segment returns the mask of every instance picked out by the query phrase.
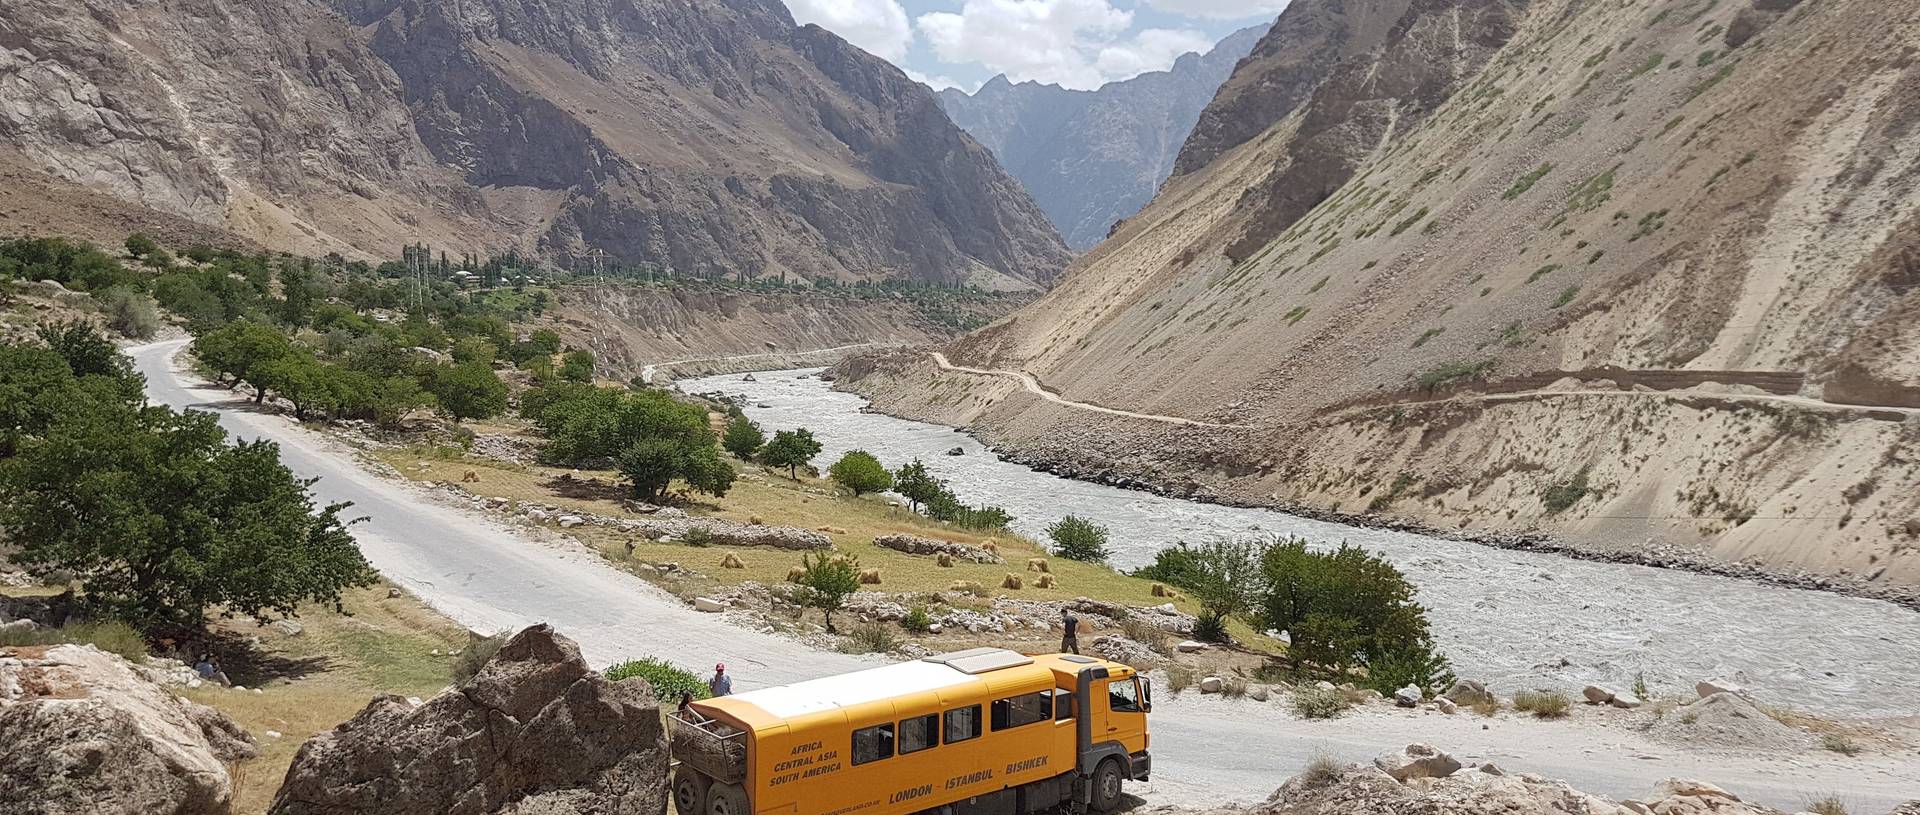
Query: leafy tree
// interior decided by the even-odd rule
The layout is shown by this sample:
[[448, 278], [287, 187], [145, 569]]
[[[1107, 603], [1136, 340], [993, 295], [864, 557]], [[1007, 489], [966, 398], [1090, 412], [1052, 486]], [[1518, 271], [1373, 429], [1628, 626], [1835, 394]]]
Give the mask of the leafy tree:
[[864, 493], [884, 491], [892, 487], [893, 481], [891, 473], [871, 454], [864, 451], [855, 450], [845, 454], [829, 468], [830, 478], [851, 490], [856, 497]]
[[315, 408], [327, 409], [335, 403], [333, 381], [323, 365], [307, 349], [296, 349], [289, 353], [263, 364], [255, 375], [261, 391], [271, 390], [293, 404], [296, 419], [305, 421]]
[[765, 443], [766, 437], [758, 425], [742, 415], [736, 415], [729, 421], [722, 438], [722, 445], [727, 451], [744, 460], [751, 460]]
[[858, 590], [859, 565], [855, 555], [828, 555], [823, 553], [817, 558], [803, 554], [802, 572], [798, 581], [801, 590], [798, 598], [803, 606], [822, 610], [827, 632], [835, 632], [830, 615], [842, 607], [849, 596]]
[[259, 618], [294, 614], [303, 602], [337, 603], [344, 588], [370, 583], [372, 573], [338, 515], [345, 505], [314, 507], [309, 482], [297, 478], [279, 462], [277, 446], [263, 440], [230, 444], [213, 414], [143, 407], [112, 398], [112, 389], [82, 387], [59, 390], [65, 398], [55, 419], [40, 433], [20, 439], [14, 454], [0, 462], [0, 529], [16, 550], [11, 559], [37, 574], [71, 572], [85, 584], [84, 599], [95, 611], [151, 632], [201, 629], [208, 611]]
[[281, 284], [282, 298], [279, 303], [278, 316], [284, 324], [297, 328], [306, 326], [317, 303], [326, 296], [325, 287], [313, 272], [289, 266], [282, 269], [278, 277]]
[[617, 464], [619, 470], [632, 484], [636, 496], [657, 503], [667, 492], [673, 479], [683, 478], [690, 488], [720, 497], [726, 494], [736, 476], [732, 467], [720, 459], [711, 441], [703, 445], [687, 444], [684, 440], [662, 437], [638, 439], [619, 458]]
[[78, 383], [73, 372], [61, 355], [49, 349], [8, 343], [0, 345], [0, 462], [13, 455], [23, 438], [40, 434], [77, 395]]
[[1261, 568], [1264, 588], [1260, 606], [1262, 627], [1290, 633], [1289, 657], [1297, 664], [1312, 663], [1338, 675], [1356, 666], [1367, 669], [1370, 682], [1409, 681], [1423, 677], [1429, 691], [1448, 677], [1446, 660], [1435, 652], [1424, 608], [1414, 601], [1415, 589], [1391, 563], [1358, 547], [1343, 544], [1336, 552], [1309, 551], [1303, 539], [1276, 542], [1262, 553]]
[[427, 386], [442, 410], [457, 421], [490, 418], [506, 410], [509, 392], [507, 386], [487, 364], [474, 362], [435, 366], [430, 371]]
[[947, 492], [946, 484], [929, 473], [924, 463], [918, 458], [896, 470], [894, 474], [894, 489], [909, 500], [911, 510], [918, 512], [921, 505], [929, 503]]
[[257, 373], [269, 363], [291, 353], [291, 342], [284, 334], [275, 328], [242, 319], [201, 335], [192, 344], [193, 353], [220, 377], [231, 377], [230, 388], [246, 381], [256, 387], [255, 403], [263, 402], [267, 391], [257, 382]]
[[1156, 554], [1155, 564], [1134, 572], [1138, 576], [1157, 580], [1189, 591], [1200, 603], [1203, 609], [1220, 617], [1245, 616], [1262, 601], [1262, 559], [1268, 545], [1265, 541], [1220, 539], [1196, 546], [1182, 542]]
[[1046, 531], [1054, 544], [1054, 554], [1073, 560], [1096, 563], [1105, 562], [1109, 555], [1107, 530], [1085, 519], [1069, 514], [1048, 527]]
[[410, 376], [392, 376], [376, 380], [371, 384], [366, 394], [365, 408], [371, 415], [372, 420], [382, 427], [393, 428], [408, 414], [417, 409], [433, 403], [433, 396], [421, 388], [417, 378]]
[[760, 453], [760, 460], [770, 466], [787, 468], [790, 472], [790, 477], [797, 481], [797, 467], [806, 465], [821, 452], [822, 446], [806, 428], [791, 431], [777, 431], [772, 439]]
[[561, 351], [562, 343], [558, 334], [550, 329], [539, 329], [532, 332], [526, 341], [531, 349], [542, 355], [550, 356]]
[[60, 357], [74, 377], [103, 377], [112, 382], [124, 401], [137, 401], [144, 389], [144, 379], [133, 371], [130, 361], [109, 341], [84, 320], [75, 319], [44, 323], [37, 327], [36, 336], [55, 354]]
[[133, 233], [126, 238], [125, 247], [129, 255], [136, 258], [143, 257], [159, 248], [158, 244], [149, 237], [142, 233]]
[[457, 362], [462, 363], [474, 362], [491, 364], [497, 355], [497, 347], [486, 339], [481, 337], [468, 336], [462, 338], [454, 343], [451, 353], [452, 358]]
[[571, 350], [564, 355], [559, 373], [561, 378], [571, 382], [590, 383], [593, 379], [595, 359], [592, 353], [584, 350]]
[[681, 476], [691, 489], [717, 497], [724, 497], [737, 477], [735, 469], [720, 457], [718, 450], [710, 441], [705, 444], [690, 447], [684, 460]]

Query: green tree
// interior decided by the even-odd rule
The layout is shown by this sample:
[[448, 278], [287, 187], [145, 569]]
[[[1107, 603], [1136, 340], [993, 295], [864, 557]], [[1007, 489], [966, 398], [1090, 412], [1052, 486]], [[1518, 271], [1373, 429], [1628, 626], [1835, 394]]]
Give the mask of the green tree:
[[255, 403], [263, 402], [267, 392], [257, 382], [257, 372], [269, 363], [291, 353], [291, 342], [282, 332], [272, 327], [246, 320], [238, 320], [203, 334], [192, 343], [192, 350], [196, 357], [215, 372], [217, 377], [231, 377], [230, 388], [244, 382], [256, 386]]
[[562, 357], [562, 364], [559, 374], [561, 378], [572, 382], [589, 383], [593, 380], [595, 359], [591, 352], [576, 349], [568, 352]]
[[281, 268], [278, 278], [281, 284], [282, 297], [278, 305], [278, 316], [282, 323], [295, 328], [307, 326], [316, 305], [325, 297], [325, 289], [317, 275], [310, 271], [291, 266]]
[[52, 352], [62, 359], [73, 377], [101, 377], [112, 384], [123, 401], [131, 402], [139, 400], [144, 389], [144, 378], [133, 371], [130, 360], [119, 352], [115, 346], [86, 321], [75, 319], [44, 323], [37, 327], [36, 336]]
[[777, 431], [772, 439], [760, 452], [760, 460], [770, 466], [787, 468], [790, 472], [790, 477], [797, 481], [797, 468], [806, 465], [821, 452], [822, 446], [806, 428], [789, 431]]
[[495, 374], [490, 365], [474, 362], [435, 366], [430, 371], [427, 387], [443, 411], [457, 421], [492, 417], [506, 410], [509, 392], [507, 385]]
[[829, 475], [833, 480], [851, 490], [856, 497], [864, 493], [884, 491], [892, 487], [893, 481], [891, 473], [871, 454], [864, 451], [855, 450], [845, 454], [829, 468]]
[[1107, 530], [1091, 521], [1069, 514], [1045, 529], [1054, 544], [1054, 554], [1073, 560], [1095, 563], [1105, 562], [1109, 555]]
[[136, 339], [149, 339], [156, 334], [160, 326], [160, 320], [153, 298], [144, 293], [127, 286], [116, 286], [100, 295], [101, 304], [106, 316], [108, 326], [125, 337]]
[[563, 346], [558, 334], [550, 329], [538, 329], [530, 333], [527, 342], [530, 348], [541, 355], [550, 356], [559, 352]]
[[417, 378], [410, 376], [390, 376], [373, 382], [367, 392], [366, 408], [379, 426], [389, 428], [395, 427], [408, 414], [417, 409], [433, 403], [434, 397], [422, 389]]
[[134, 233], [125, 238], [125, 247], [129, 255], [135, 258], [143, 257], [159, 248], [158, 244], [149, 237], [142, 233]]
[[1358, 547], [1344, 544], [1334, 552], [1310, 551], [1304, 539], [1280, 541], [1265, 549], [1261, 559], [1263, 590], [1260, 606], [1260, 625], [1267, 629], [1288, 631], [1292, 643], [1288, 655], [1297, 665], [1314, 664], [1331, 674], [1343, 674], [1356, 666], [1367, 670], [1370, 683], [1429, 681], [1425, 690], [1434, 691], [1449, 677], [1446, 660], [1435, 651], [1424, 608], [1414, 601], [1415, 589], [1391, 563]]
[[0, 463], [0, 528], [17, 551], [10, 557], [36, 575], [69, 571], [85, 585], [84, 600], [98, 614], [123, 620], [148, 632], [199, 630], [209, 612], [265, 618], [294, 614], [303, 602], [337, 603], [344, 588], [371, 583], [371, 571], [339, 517], [345, 505], [314, 507], [308, 482], [297, 478], [280, 463], [277, 446], [260, 440], [230, 444], [213, 414], [133, 405], [110, 398], [111, 388], [63, 390], [68, 398], [44, 432], [21, 440], [14, 454]]
[[490, 365], [497, 356], [498, 350], [496, 346], [485, 338], [476, 336], [470, 336], [459, 339], [454, 343], [451, 354], [454, 361], [460, 363], [476, 362]]
[[765, 443], [766, 438], [759, 426], [743, 415], [736, 415], [729, 421], [722, 438], [722, 446], [730, 453], [744, 460], [751, 460]]
[[1155, 565], [1135, 571], [1136, 576], [1157, 580], [1190, 592], [1206, 611], [1220, 617], [1246, 617], [1263, 599], [1262, 561], [1268, 542], [1252, 540], [1219, 539], [1196, 546], [1181, 542], [1156, 554]]
[[929, 473], [925, 464], [918, 458], [896, 470], [893, 477], [895, 490], [910, 501], [910, 510], [918, 512], [921, 506], [929, 503], [948, 493], [945, 483]]
[[334, 402], [333, 383], [324, 366], [307, 349], [296, 349], [289, 353], [263, 364], [255, 375], [261, 390], [275, 392], [293, 405], [296, 419], [304, 422], [316, 408], [326, 411]]
[[853, 555], [830, 555], [822, 553], [817, 559], [810, 555], [803, 555], [802, 572], [797, 582], [800, 587], [799, 599], [803, 606], [822, 610], [827, 632], [834, 632], [830, 614], [843, 607], [847, 598], [859, 589], [859, 569], [857, 557]]

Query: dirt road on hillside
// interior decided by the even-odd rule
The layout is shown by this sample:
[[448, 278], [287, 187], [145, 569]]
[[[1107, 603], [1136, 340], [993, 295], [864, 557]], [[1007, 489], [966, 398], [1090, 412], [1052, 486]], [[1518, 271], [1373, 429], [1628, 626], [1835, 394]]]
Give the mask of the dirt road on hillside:
[[[445, 506], [410, 484], [382, 478], [358, 466], [353, 450], [331, 438], [306, 431], [285, 416], [258, 412], [230, 391], [206, 385], [175, 366], [184, 339], [129, 349], [155, 403], [216, 411], [229, 433], [278, 442], [285, 463], [301, 476], [320, 478], [314, 489], [322, 501], [353, 501], [346, 515], [368, 519], [352, 528], [368, 558], [382, 573], [462, 624], [481, 631], [507, 630], [544, 620], [578, 641], [589, 660], [598, 665], [651, 654], [703, 673], [716, 661], [727, 662], [742, 690], [856, 669], [873, 664], [870, 658], [815, 651], [796, 642], [734, 626], [687, 608], [674, 597], [584, 551], [534, 543], [517, 530], [475, 513]], [[1153, 782], [1132, 789], [1153, 803], [1200, 806], [1259, 801], [1318, 754], [1357, 762], [1417, 740], [1438, 744], [1462, 758], [1566, 780], [1582, 789], [1619, 798], [1646, 794], [1657, 780], [1673, 776], [1704, 778], [1754, 800], [1795, 811], [1816, 793], [1841, 789], [1860, 813], [1877, 813], [1913, 796], [1920, 760], [1912, 754], [1845, 757], [1836, 754], [1760, 755], [1689, 754], [1623, 729], [1581, 721], [1589, 712], [1563, 722], [1429, 715], [1377, 707], [1326, 723], [1295, 720], [1278, 705], [1162, 692], [1151, 726], [1156, 769]]]
[[1221, 428], [1236, 428], [1241, 426], [1215, 423], [1180, 417], [1134, 412], [1088, 403], [1069, 400], [1046, 388], [1030, 373], [1018, 370], [983, 369], [953, 365], [942, 352], [935, 351], [930, 354], [942, 370], [1015, 379], [1022, 384], [1025, 390], [1047, 401], [1072, 408], [1118, 416], [1176, 425]]

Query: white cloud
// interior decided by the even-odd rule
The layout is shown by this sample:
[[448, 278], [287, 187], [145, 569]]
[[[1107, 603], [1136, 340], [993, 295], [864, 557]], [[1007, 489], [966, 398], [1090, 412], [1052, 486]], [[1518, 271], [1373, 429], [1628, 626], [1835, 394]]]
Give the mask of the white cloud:
[[866, 51], [896, 64], [904, 60], [914, 34], [906, 12], [897, 0], [785, 0], [796, 21], [802, 24], [816, 23]]
[[915, 23], [939, 59], [946, 63], [977, 63], [1016, 82], [1032, 80], [1088, 90], [1109, 81], [1169, 67], [1175, 58], [1188, 51], [1204, 51], [1214, 43], [1198, 31], [1150, 29], [1128, 35], [1134, 14], [1115, 7], [1106, 0], [965, 0], [960, 12], [936, 12], [920, 15]]
[[1184, 16], [1234, 20], [1261, 17], [1274, 18], [1287, 7], [1289, 0], [1145, 0], [1147, 5], [1159, 10]]
[[949, 88], [956, 88], [968, 94], [976, 92], [983, 83], [978, 81], [970, 82], [962, 82], [942, 74], [927, 75], [910, 68], [903, 68], [904, 73], [911, 79], [931, 87], [936, 90], [943, 90]]

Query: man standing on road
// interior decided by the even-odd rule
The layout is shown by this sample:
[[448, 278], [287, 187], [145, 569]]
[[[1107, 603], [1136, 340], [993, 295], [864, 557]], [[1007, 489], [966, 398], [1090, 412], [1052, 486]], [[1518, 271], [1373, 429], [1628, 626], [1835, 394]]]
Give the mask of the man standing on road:
[[1079, 619], [1071, 613], [1070, 609], [1064, 606], [1061, 610], [1062, 624], [1064, 631], [1061, 647], [1061, 653], [1080, 654], [1077, 638], [1077, 630], [1079, 623]]
[[731, 695], [731, 679], [726, 673], [726, 667], [724, 663], [716, 664], [714, 676], [708, 682], [711, 696], [716, 698]]

